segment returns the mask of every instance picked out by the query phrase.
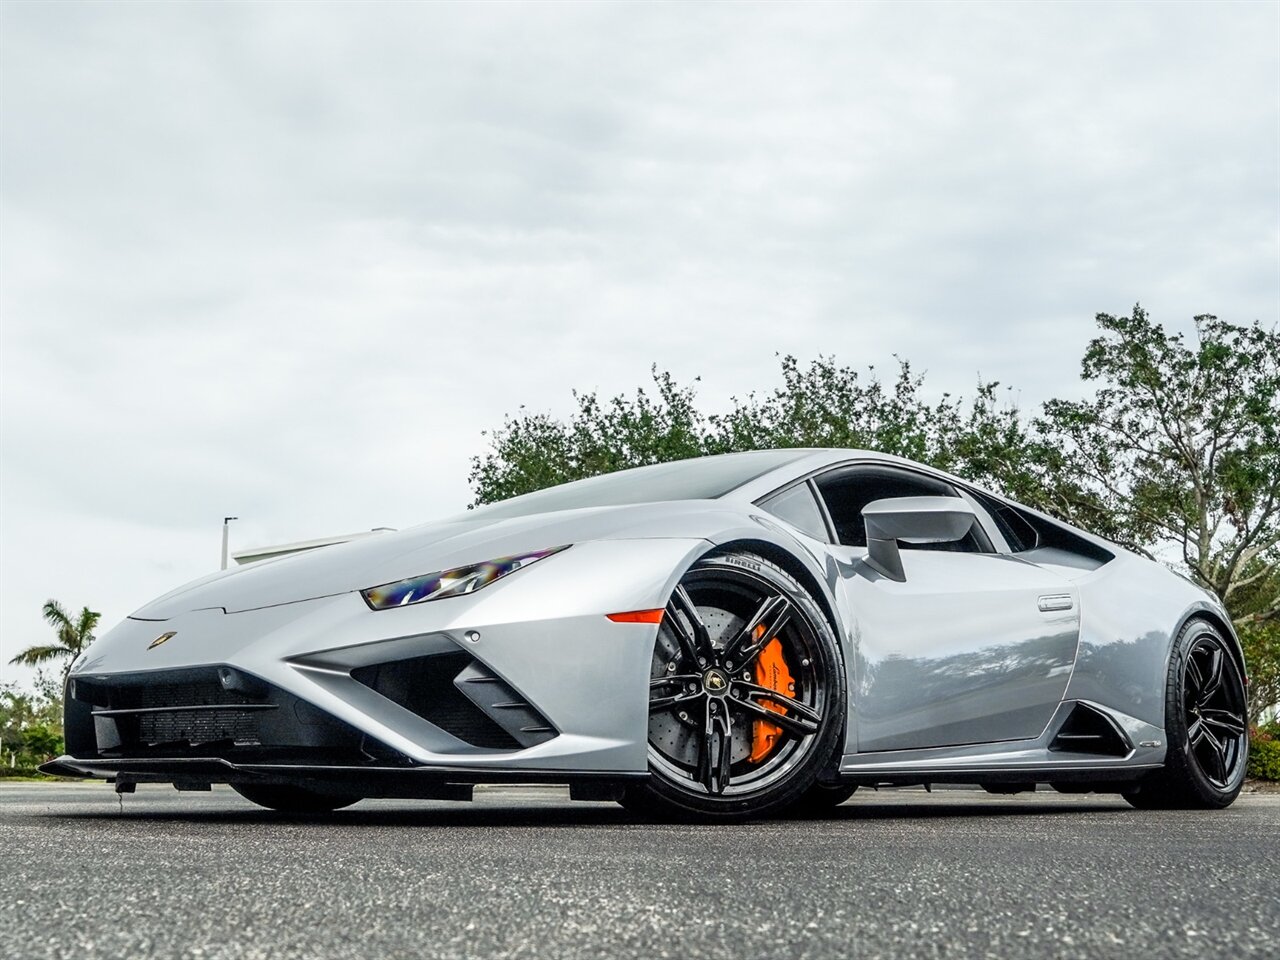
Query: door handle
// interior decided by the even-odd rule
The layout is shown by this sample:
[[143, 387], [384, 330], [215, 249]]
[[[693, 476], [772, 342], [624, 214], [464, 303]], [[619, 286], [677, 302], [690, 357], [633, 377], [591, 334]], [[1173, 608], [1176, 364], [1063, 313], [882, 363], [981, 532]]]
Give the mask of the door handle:
[[1073, 596], [1066, 594], [1054, 594], [1052, 595], [1043, 595], [1038, 598], [1038, 609], [1042, 612], [1049, 612], [1069, 610], [1073, 608], [1074, 604]]

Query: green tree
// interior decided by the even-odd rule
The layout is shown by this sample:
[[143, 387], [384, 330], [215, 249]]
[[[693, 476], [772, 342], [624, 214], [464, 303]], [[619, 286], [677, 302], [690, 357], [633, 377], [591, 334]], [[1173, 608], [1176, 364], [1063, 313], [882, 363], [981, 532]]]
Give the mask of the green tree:
[[30, 726], [22, 731], [22, 743], [26, 754], [33, 758], [37, 763], [43, 763], [60, 755], [64, 749], [64, 744], [62, 735], [55, 727], [43, 723]]
[[477, 506], [564, 482], [633, 467], [709, 454], [782, 447], [865, 447], [925, 462], [1016, 494], [1020, 480], [1013, 466], [1025, 459], [1017, 453], [1030, 441], [1016, 409], [998, 400], [999, 383], [979, 383], [974, 400], [968, 403], [945, 394], [933, 402], [925, 397], [924, 379], [902, 361], [892, 383], [883, 382], [872, 367], [865, 374], [823, 356], [805, 366], [789, 355], [780, 359], [783, 384], [768, 394], [735, 398], [728, 414], [708, 415], [697, 409], [694, 385], [680, 386], [668, 372], [653, 371], [654, 388], [602, 401], [596, 393], [574, 394], [577, 408], [567, 421], [522, 411], [490, 435], [489, 450], [473, 459], [470, 477]]
[[1248, 581], [1232, 595], [1233, 618], [1243, 649], [1248, 667], [1250, 716], [1257, 722], [1263, 720], [1270, 709], [1280, 704], [1280, 621], [1274, 616], [1275, 599], [1280, 593], [1280, 565], [1255, 560], [1240, 579]]
[[1261, 722], [1271, 710], [1280, 704], [1280, 625], [1273, 622], [1246, 621], [1236, 625], [1246, 661], [1249, 684], [1248, 688], [1249, 712], [1252, 721]]
[[94, 632], [102, 615], [85, 607], [73, 618], [57, 601], [50, 599], [43, 606], [43, 617], [54, 630], [56, 635], [56, 643], [32, 646], [21, 652], [11, 660], [11, 664], [36, 665], [65, 659], [66, 663], [63, 669], [64, 678], [75, 658], [95, 639]]
[[1096, 316], [1102, 334], [1089, 344], [1082, 362], [1082, 377], [1097, 386], [1092, 398], [1082, 401], [1049, 400], [1036, 424], [1043, 448], [1058, 451], [1058, 459], [1045, 463], [1048, 489], [1067, 476], [1092, 498], [1091, 526], [1136, 550], [1154, 557], [1162, 545], [1172, 544], [1189, 575], [1216, 593], [1237, 620], [1280, 620], [1280, 590], [1261, 595], [1248, 587], [1264, 581], [1272, 584], [1280, 552], [1280, 335], [1259, 326], [1238, 327], [1208, 315], [1195, 317], [1195, 342], [1164, 330], [1136, 305], [1130, 317]]
[[44, 671], [38, 671], [32, 690], [22, 690], [12, 683], [0, 683], [0, 774], [11, 768], [28, 775], [36, 765], [62, 752], [62, 702], [61, 687], [57, 680]]
[[25, 749], [23, 734], [26, 729], [39, 721], [40, 713], [36, 699], [31, 693], [18, 689], [14, 683], [0, 684], [0, 759], [0, 763], [7, 767], [14, 756]]
[[670, 375], [653, 368], [654, 395], [639, 388], [633, 398], [620, 395], [602, 402], [596, 393], [573, 393], [578, 408], [566, 423], [544, 414], [521, 412], [491, 434], [489, 451], [473, 460], [469, 479], [475, 491], [475, 505], [497, 501], [565, 482], [634, 467], [697, 456], [705, 452], [705, 418], [694, 406], [694, 388], [678, 386]]

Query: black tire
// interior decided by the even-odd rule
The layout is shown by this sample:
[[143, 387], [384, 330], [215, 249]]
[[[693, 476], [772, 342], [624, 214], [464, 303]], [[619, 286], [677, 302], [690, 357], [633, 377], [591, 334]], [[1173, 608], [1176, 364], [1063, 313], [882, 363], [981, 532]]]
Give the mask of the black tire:
[[1123, 793], [1126, 800], [1138, 809], [1219, 809], [1230, 805], [1239, 793], [1245, 778], [1248, 746], [1246, 701], [1243, 678], [1231, 644], [1211, 622], [1192, 618], [1183, 628], [1173, 644], [1167, 677], [1165, 730], [1168, 742], [1165, 766]]
[[359, 801], [360, 797], [326, 794], [291, 785], [232, 784], [232, 788], [247, 800], [269, 809], [291, 813], [324, 813], [347, 807]]
[[[810, 789], [844, 732], [846, 689], [843, 660], [831, 626], [814, 599], [782, 568], [750, 552], [728, 552], [702, 558], [686, 573], [670, 599], [655, 645], [650, 676], [649, 777], [645, 784], [629, 788], [622, 802], [629, 809], [645, 815], [685, 820], [734, 821], [765, 817], [782, 811]], [[759, 671], [767, 671], [773, 686], [765, 686]]]
[[796, 800], [787, 808], [786, 813], [791, 816], [804, 818], [809, 817], [819, 817], [827, 814], [851, 798], [858, 788], [857, 784], [839, 784], [831, 785], [815, 782]]

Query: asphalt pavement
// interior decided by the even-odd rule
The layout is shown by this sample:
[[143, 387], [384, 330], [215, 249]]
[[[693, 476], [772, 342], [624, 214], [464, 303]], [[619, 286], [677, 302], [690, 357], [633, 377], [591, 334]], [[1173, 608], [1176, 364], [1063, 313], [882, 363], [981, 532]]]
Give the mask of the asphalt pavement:
[[616, 805], [571, 803], [565, 791], [548, 788], [483, 788], [474, 803], [367, 801], [327, 817], [297, 818], [262, 811], [223, 787], [200, 795], [147, 784], [119, 799], [105, 784], [0, 784], [0, 956], [7, 958], [307, 958], [810, 958], [947, 957], [1040, 958], [1280, 957], [1280, 795], [1248, 795], [1221, 812], [1137, 812], [1117, 798], [1043, 793], [999, 798], [968, 790], [864, 791], [823, 819], [728, 826], [674, 826], [634, 822]]

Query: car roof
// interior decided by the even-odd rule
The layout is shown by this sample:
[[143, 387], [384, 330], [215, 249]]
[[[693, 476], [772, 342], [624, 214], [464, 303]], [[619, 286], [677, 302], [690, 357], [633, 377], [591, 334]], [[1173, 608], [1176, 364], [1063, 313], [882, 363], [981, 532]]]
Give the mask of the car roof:
[[754, 501], [779, 488], [824, 468], [847, 463], [868, 462], [898, 465], [957, 482], [966, 482], [929, 466], [897, 456], [867, 449], [847, 448], [796, 448], [802, 456], [754, 478], [725, 495], [724, 499]]

